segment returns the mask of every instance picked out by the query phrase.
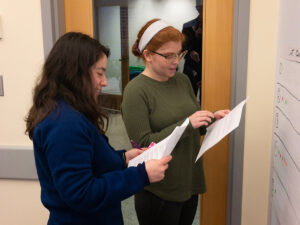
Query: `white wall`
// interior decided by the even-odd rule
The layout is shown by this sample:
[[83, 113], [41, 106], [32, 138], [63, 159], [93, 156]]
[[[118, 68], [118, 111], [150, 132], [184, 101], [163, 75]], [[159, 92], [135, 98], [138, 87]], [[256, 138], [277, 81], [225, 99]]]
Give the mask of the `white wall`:
[[[0, 0], [0, 6], [1, 25], [3, 33], [3, 39], [0, 40], [0, 74], [3, 75], [4, 85], [4, 97], [0, 97], [0, 145], [31, 146], [32, 144], [28, 137], [24, 134], [25, 128], [24, 118], [30, 106], [32, 96], [31, 92], [36, 78], [39, 72], [44, 59], [43, 52], [41, 13], [40, 0], [17, 0], [13, 1], [5, 0]], [[0, 224], [11, 225], [28, 224], [33, 225], [46, 224], [48, 215], [47, 211], [42, 205], [40, 201], [40, 189], [38, 181], [22, 181], [6, 180], [0, 179]]]
[[31, 141], [24, 134], [25, 128], [24, 117], [28, 110], [31, 100], [31, 93], [35, 78], [40, 71], [40, 67], [43, 61], [43, 50], [42, 35], [41, 16], [40, 1], [36, 0], [23, 1], [21, 0], [14, 1], [0, 0], [0, 11], [3, 35], [3, 39], [0, 40], [0, 72], [3, 76], [4, 84], [4, 97], [0, 97], [0, 107], [1, 111], [0, 124], [0, 145], [31, 145]]
[[278, 8], [278, 1], [270, 0], [260, 1], [262, 0], [251, 0], [250, 5], [249, 47], [248, 60], [247, 89], [247, 94], [250, 98], [247, 104], [245, 122], [245, 138], [243, 181], [242, 212], [242, 225], [267, 225], [268, 211], [271, 152], [272, 128], [272, 117], [274, 97], [274, 87], [276, 60], [277, 32]]
[[47, 224], [49, 214], [47, 210], [42, 206], [40, 198], [40, 184], [36, 181], [7, 180], [0, 180], [0, 225], [22, 225], [20, 224], [28, 225], [36, 225]]

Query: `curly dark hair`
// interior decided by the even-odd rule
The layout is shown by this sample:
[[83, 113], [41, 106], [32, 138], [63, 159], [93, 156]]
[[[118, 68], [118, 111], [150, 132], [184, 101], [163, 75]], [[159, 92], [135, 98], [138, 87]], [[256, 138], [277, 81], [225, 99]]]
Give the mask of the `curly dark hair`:
[[60, 37], [51, 50], [44, 64], [42, 72], [37, 82], [33, 92], [33, 103], [25, 119], [26, 123], [26, 132], [32, 140], [35, 126], [46, 117], [57, 107], [57, 99], [63, 99], [72, 107], [86, 116], [97, 128], [101, 134], [104, 134], [105, 126], [105, 121], [109, 118], [102, 112], [98, 101], [93, 96], [93, 92], [92, 83], [90, 75], [90, 68], [100, 59], [105, 56], [109, 57], [109, 49], [104, 46], [94, 39], [85, 34], [76, 32], [69, 32]]

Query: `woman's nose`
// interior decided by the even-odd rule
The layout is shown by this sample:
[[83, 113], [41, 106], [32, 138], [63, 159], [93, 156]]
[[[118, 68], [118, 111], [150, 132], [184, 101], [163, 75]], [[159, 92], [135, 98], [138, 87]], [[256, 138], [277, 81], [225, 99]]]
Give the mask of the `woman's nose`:
[[181, 58], [177, 57], [171, 62], [175, 65], [178, 65], [180, 61], [180, 59]]
[[107, 85], [107, 79], [105, 75], [104, 75], [101, 80], [101, 86], [102, 86], [106, 87]]

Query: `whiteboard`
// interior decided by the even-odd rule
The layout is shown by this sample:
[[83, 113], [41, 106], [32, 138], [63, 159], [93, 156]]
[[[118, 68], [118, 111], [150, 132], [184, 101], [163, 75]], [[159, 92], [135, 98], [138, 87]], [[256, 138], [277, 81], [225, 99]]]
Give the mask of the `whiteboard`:
[[277, 59], [276, 64], [275, 87], [275, 99], [273, 121], [272, 153], [271, 186], [270, 216], [269, 224], [274, 225], [300, 225], [300, 0], [279, 0], [279, 9]]

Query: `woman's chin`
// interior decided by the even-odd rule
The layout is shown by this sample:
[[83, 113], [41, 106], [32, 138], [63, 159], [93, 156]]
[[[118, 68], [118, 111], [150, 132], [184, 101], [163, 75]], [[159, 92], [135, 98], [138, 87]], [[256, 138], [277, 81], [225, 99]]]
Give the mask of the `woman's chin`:
[[176, 71], [177, 70], [170, 70], [169, 77], [173, 77], [175, 75]]
[[97, 101], [98, 98], [101, 94], [101, 90], [94, 93], [94, 97]]

